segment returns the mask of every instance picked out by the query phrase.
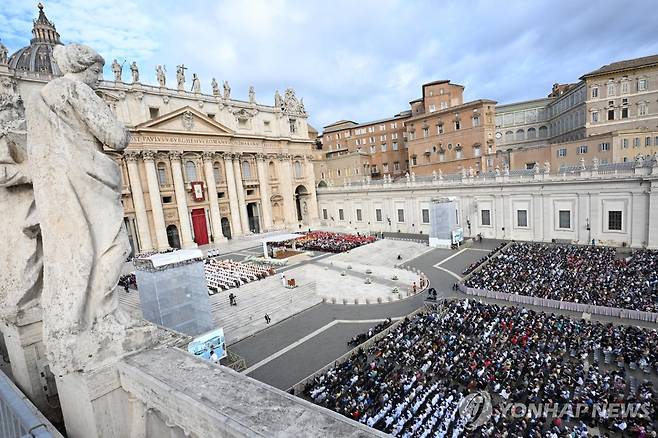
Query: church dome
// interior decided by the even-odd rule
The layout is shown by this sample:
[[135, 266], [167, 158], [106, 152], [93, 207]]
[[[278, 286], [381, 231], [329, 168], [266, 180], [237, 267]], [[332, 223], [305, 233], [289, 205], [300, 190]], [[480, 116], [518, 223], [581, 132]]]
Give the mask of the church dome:
[[21, 48], [10, 57], [9, 62], [9, 67], [15, 70], [18, 75], [24, 73], [28, 76], [46, 77], [61, 76], [61, 72], [52, 56], [52, 52], [55, 45], [61, 44], [60, 37], [56, 30], [54, 24], [49, 21], [43, 10], [43, 4], [38, 3], [39, 13], [38, 18], [33, 21], [32, 38], [29, 46]]

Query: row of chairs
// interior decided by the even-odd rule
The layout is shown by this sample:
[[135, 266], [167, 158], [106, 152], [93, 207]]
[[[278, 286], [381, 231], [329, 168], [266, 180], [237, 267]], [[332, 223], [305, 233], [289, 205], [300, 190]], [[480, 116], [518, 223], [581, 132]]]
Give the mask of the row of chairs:
[[270, 266], [266, 266], [248, 262], [238, 262], [230, 260], [220, 260], [212, 259], [207, 259], [204, 267], [208, 290], [210, 295], [233, 288], [235, 288], [247, 283], [261, 279], [274, 274], [274, 269]]

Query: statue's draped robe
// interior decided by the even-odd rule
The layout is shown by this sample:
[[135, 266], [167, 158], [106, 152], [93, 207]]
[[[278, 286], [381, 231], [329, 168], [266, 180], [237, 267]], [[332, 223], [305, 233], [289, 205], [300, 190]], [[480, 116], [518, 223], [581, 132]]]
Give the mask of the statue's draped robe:
[[28, 152], [33, 171], [34, 196], [39, 214], [43, 242], [44, 264], [44, 288], [42, 298], [44, 313], [44, 327], [48, 327], [46, 337], [88, 330], [96, 318], [101, 318], [116, 311], [118, 297], [113, 293], [129, 248], [123, 220], [120, 167], [101, 149], [103, 144], [118, 150], [125, 148], [129, 138], [125, 127], [117, 121], [107, 105], [86, 84], [64, 77], [51, 81], [37, 95], [28, 115]]

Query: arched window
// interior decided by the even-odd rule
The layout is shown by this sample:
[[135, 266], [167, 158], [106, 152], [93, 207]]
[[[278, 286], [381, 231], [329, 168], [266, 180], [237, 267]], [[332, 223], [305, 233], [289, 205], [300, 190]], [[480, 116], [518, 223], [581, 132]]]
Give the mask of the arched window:
[[515, 135], [516, 141], [520, 141], [524, 140], [525, 136], [525, 131], [522, 129], [520, 129], [516, 131], [516, 137]]
[[185, 166], [185, 170], [186, 176], [188, 181], [196, 181], [197, 179], [196, 166], [194, 162], [192, 161], [186, 161]]
[[532, 139], [536, 138], [537, 133], [535, 128], [532, 127], [527, 130], [527, 135], [528, 139]]
[[274, 162], [270, 161], [268, 166], [269, 176], [270, 179], [276, 179], [276, 170]]
[[250, 179], [251, 177], [251, 170], [249, 162], [245, 160], [245, 161], [242, 162], [242, 175], [243, 179]]
[[165, 163], [158, 163], [157, 167], [158, 181], [160, 186], [164, 186], [167, 185], [167, 180], [166, 167]]
[[539, 138], [544, 138], [548, 137], [548, 128], [545, 126], [541, 126], [539, 129]]
[[299, 161], [295, 161], [293, 164], [294, 174], [295, 178], [301, 178], [302, 176], [302, 167], [300, 162]]
[[221, 168], [219, 163], [215, 162], [213, 165], [213, 174], [215, 181], [215, 183], [219, 183], [221, 180]]
[[506, 131], [505, 134], [505, 141], [508, 142], [512, 142], [514, 139], [514, 135], [513, 131]]
[[478, 157], [481, 156], [481, 148], [480, 144], [474, 144], [473, 147], [473, 155], [474, 157]]

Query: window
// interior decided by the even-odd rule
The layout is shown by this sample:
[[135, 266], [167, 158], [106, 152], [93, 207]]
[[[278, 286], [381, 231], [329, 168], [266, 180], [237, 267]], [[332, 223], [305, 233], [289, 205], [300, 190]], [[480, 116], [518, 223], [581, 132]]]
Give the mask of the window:
[[370, 149], [370, 153], [372, 154], [376, 153], [376, 146], [371, 146]]
[[537, 134], [536, 133], [536, 129], [532, 127], [527, 130], [527, 138], [530, 139], [535, 139]]
[[242, 164], [242, 178], [245, 179], [250, 179], [251, 177], [251, 172], [250, 165], [248, 161], [243, 161]]
[[559, 150], [558, 148], [557, 155], [559, 157], [566, 157], [567, 155], [567, 149], [565, 148], [560, 148]]
[[421, 214], [422, 212], [422, 223], [428, 223], [430, 222], [429, 209], [422, 209]]
[[648, 88], [648, 80], [646, 79], [639, 79], [637, 85], [638, 92], [639, 91], [646, 91]]
[[460, 130], [460, 122], [461, 121], [457, 120], [455, 121], [454, 122], [454, 129], [456, 130]]
[[621, 85], [621, 93], [624, 94], [628, 94], [629, 92], [629, 84], [627, 81], [623, 81]]
[[430, 104], [429, 107], [429, 112], [435, 112], [436, 110], [436, 106], [434, 104]]
[[586, 154], [588, 151], [588, 146], [586, 145], [582, 145], [578, 147], [578, 149], [577, 154], [582, 155], [582, 154]]
[[375, 211], [376, 221], [378, 222], [382, 222], [382, 210], [380, 209], [376, 209]]
[[591, 118], [593, 123], [597, 123], [599, 120], [599, 115], [598, 111], [595, 111], [591, 113]]
[[164, 186], [167, 185], [166, 167], [164, 163], [158, 163], [157, 169], [158, 171], [158, 181], [160, 186]]
[[517, 210], [517, 226], [520, 227], [527, 227], [528, 223], [527, 210]]
[[[266, 132], [270, 132], [271, 130], [271, 125], [270, 121], [264, 121], [264, 131]], [[214, 116], [213, 114], [213, 118], [214, 120]]]
[[393, 140], [397, 140], [398, 138], [398, 133], [392, 133], [391, 137]]
[[369, 137], [369, 143], [373, 144], [374, 142], [375, 144], [375, 137], [371, 137], [373, 136]]
[[386, 141], [387, 139], [387, 138], [386, 134], [380, 136], [380, 141]]
[[640, 147], [640, 139], [639, 137], [635, 137], [634, 140], [633, 144], [634, 148]]
[[645, 147], [650, 146], [651, 146], [651, 137], [646, 137], [645, 140]]
[[643, 116], [647, 115], [647, 107], [646, 103], [640, 103], [638, 106], [638, 116]]
[[396, 122], [392, 122], [391, 124], [390, 122], [390, 128], [393, 129], [397, 129], [397, 124]]
[[591, 97], [594, 98], [598, 98], [598, 88], [597, 86], [593, 86], [591, 90]]
[[339, 209], [339, 220], [344, 220], [344, 211], [343, 209]]
[[444, 162], [446, 158], [445, 155], [445, 153], [442, 149], [439, 153], [439, 160], [440, 162]]
[[460, 148], [456, 148], [455, 151], [455, 157], [457, 160], [462, 159], [462, 149]]
[[600, 146], [600, 151], [608, 151], [609, 149], [609, 143], [605, 142], [607, 143], [601, 143]]
[[429, 135], [429, 127], [424, 127], [423, 130], [423, 137], [428, 137]]
[[402, 209], [398, 209], [397, 212], [398, 221], [399, 223], [403, 223], [404, 221], [404, 210]]
[[289, 129], [290, 133], [296, 133], [297, 129], [297, 123], [296, 119], [289, 119]]
[[356, 209], [356, 218], [358, 222], [362, 221], [362, 210], [360, 209]]
[[381, 152], [386, 152], [387, 150], [387, 145], [388, 144], [384, 143], [382, 144], [381, 145]]
[[474, 116], [472, 120], [472, 123], [473, 127], [477, 127], [480, 126], [480, 120], [478, 116]]
[[295, 161], [293, 164], [294, 174], [295, 178], [300, 178], [303, 176], [302, 173], [302, 167], [300, 162], [299, 161]]
[[622, 140], [622, 147], [624, 148], [628, 148], [628, 140], [629, 139], [625, 138], [623, 139]]
[[220, 167], [219, 163], [214, 163], [213, 166], [213, 176], [215, 180], [216, 183], [220, 182], [221, 178], [221, 174]]
[[569, 229], [571, 228], [570, 221], [570, 210], [559, 210], [559, 221], [558, 228], [563, 229]]
[[548, 128], [545, 126], [541, 126], [539, 129], [539, 138], [544, 138], [548, 137]]
[[411, 159], [411, 165], [415, 166], [416, 164], [417, 166], [417, 158], [416, 156], [412, 156]]
[[398, 162], [394, 162], [394, 171], [400, 171], [400, 163]]
[[397, 151], [398, 149], [398, 144], [397, 142], [393, 142], [392, 145], [392, 150]]
[[614, 116], [615, 112], [614, 109], [609, 109], [608, 112], [608, 120], [614, 120], [615, 114]]
[[526, 163], [526, 170], [531, 170], [535, 169], [535, 168], [537, 164], [536, 162], [530, 162]]
[[443, 134], [444, 132], [443, 124], [439, 124], [438, 126], [437, 124], [437, 134]]
[[185, 166], [185, 171], [187, 178], [188, 181], [197, 181], [196, 166], [194, 162], [192, 161], [186, 161]]
[[165, 205], [166, 204], [172, 203], [172, 199], [174, 199], [170, 196], [164, 196], [162, 197], [162, 201]]
[[616, 92], [615, 85], [615, 84], [610, 83], [612, 84], [608, 84], [607, 89], [607, 97], [614, 96]]
[[386, 129], [385, 124], [381, 124], [380, 126], [379, 124], [379, 129], [380, 131], [384, 131]]
[[479, 145], [475, 145], [473, 148], [473, 153], [475, 157], [479, 157], [481, 154], [481, 149]]
[[327, 209], [322, 209], [323, 219], [326, 220], [328, 219], [328, 213]]
[[383, 172], [385, 173], [389, 172], [389, 168], [388, 163], [383, 163], [382, 168], [383, 168]]
[[622, 211], [608, 211], [608, 230], [615, 231], [622, 231]]
[[491, 214], [490, 210], [486, 209], [487, 210], [481, 210], [481, 225], [486, 226], [491, 226]]
[[624, 119], [628, 118], [628, 107], [622, 107], [621, 112], [621, 118]]
[[159, 108], [155, 107], [149, 107], [149, 114], [151, 119], [155, 119], [155, 118], [159, 117]]

